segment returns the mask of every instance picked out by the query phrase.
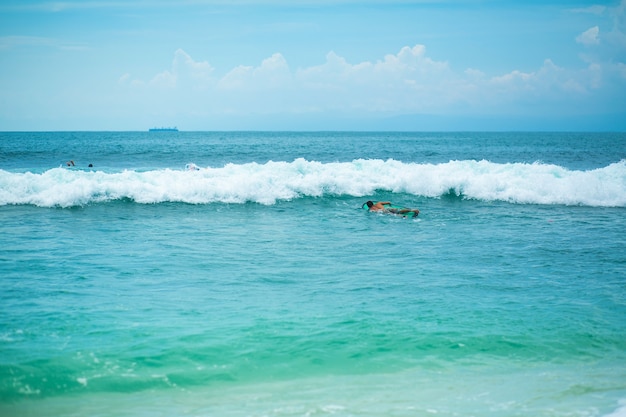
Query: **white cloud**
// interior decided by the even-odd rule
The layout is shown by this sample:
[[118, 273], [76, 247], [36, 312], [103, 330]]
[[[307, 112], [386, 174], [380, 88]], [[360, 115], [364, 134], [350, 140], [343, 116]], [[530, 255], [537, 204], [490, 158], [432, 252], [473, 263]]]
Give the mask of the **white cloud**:
[[150, 83], [151, 85], [159, 87], [172, 88], [176, 87], [177, 83], [177, 78], [175, 74], [169, 71], [163, 71], [151, 79]]
[[310, 106], [312, 100], [323, 100], [336, 109], [372, 110], [386, 112], [413, 111], [424, 111], [429, 108], [440, 107], [455, 99], [457, 92], [450, 88], [456, 77], [450, 70], [447, 63], [435, 61], [426, 56], [426, 49], [422, 44], [411, 47], [404, 47], [396, 54], [388, 54], [381, 60], [374, 62], [368, 61], [352, 64], [342, 57], [333, 52], [328, 53], [324, 64], [298, 70], [295, 77], [299, 87], [306, 91], [306, 96]]
[[567, 71], [566, 69], [558, 66], [550, 59], [546, 59], [543, 64], [537, 71], [529, 72], [523, 72], [516, 70], [504, 75], [492, 77], [489, 82], [495, 89], [494, 91], [501, 93], [503, 97], [510, 95], [511, 99], [515, 100], [525, 95], [549, 98], [562, 97], [564, 93], [572, 94], [588, 93], [588, 87], [595, 86], [597, 78], [589, 76], [589, 70], [578, 72]]
[[178, 87], [185, 88], [200, 89], [205, 88], [213, 82], [212, 75], [214, 68], [207, 62], [197, 62], [188, 54], [182, 48], [175, 51], [173, 62], [170, 69], [157, 74], [150, 81], [150, 85], [163, 88], [168, 88], [172, 89]]
[[259, 67], [255, 68], [252, 74], [255, 80], [264, 88], [281, 88], [291, 81], [291, 73], [286, 61], [280, 53], [274, 53], [271, 57], [264, 59]]
[[574, 103], [587, 100], [592, 95], [594, 90], [602, 87], [602, 72], [599, 66], [591, 65], [584, 69], [575, 71], [558, 66], [551, 59], [546, 59], [541, 67], [534, 71], [526, 71], [514, 70], [505, 74], [488, 77], [475, 70], [466, 70], [465, 77], [459, 83], [457, 90], [461, 92], [458, 98], [459, 102], [467, 102], [471, 109], [480, 111], [490, 110], [494, 112], [504, 111], [513, 107], [521, 111], [531, 112], [539, 108], [545, 109], [550, 106], [559, 111], [574, 105]]
[[325, 64], [297, 70], [296, 77], [304, 84], [314, 88], [320, 88], [331, 87], [335, 85], [337, 80], [347, 79], [353, 71], [356, 71], [365, 64], [358, 66], [353, 66], [347, 63], [345, 59], [337, 55], [335, 52], [331, 51], [326, 56], [326, 60]]
[[404, 46], [397, 55], [390, 54], [385, 56], [383, 60], [374, 63], [367, 61], [356, 64], [350, 64], [343, 58], [331, 51], [326, 57], [326, 63], [322, 65], [299, 70], [297, 75], [299, 79], [316, 86], [325, 85], [330, 79], [358, 84], [366, 82], [401, 80], [401, 81], [437, 77], [443, 72], [447, 72], [448, 68], [447, 63], [434, 61], [425, 55], [425, 46], [417, 45], [412, 48]]
[[595, 26], [580, 34], [576, 39], [577, 42], [586, 45], [595, 45], [600, 43], [599, 36], [599, 26]]
[[229, 90], [243, 89], [245, 86], [248, 79], [252, 77], [253, 67], [240, 65], [232, 70], [223, 77], [218, 83], [218, 88]]
[[204, 86], [211, 81], [211, 77], [214, 69], [207, 61], [199, 62], [194, 61], [191, 56], [181, 49], [179, 49], [175, 52], [175, 56], [172, 65], [172, 73], [175, 74], [176, 78], [189, 79], [194, 81], [198, 86]]
[[401, 72], [414, 74], [424, 74], [447, 70], [447, 62], [437, 62], [426, 56], [426, 49], [424, 45], [417, 45], [412, 48], [404, 46], [397, 55], [387, 55], [383, 62], [379, 62], [375, 65], [375, 69], [390, 72]]
[[243, 90], [254, 91], [276, 89], [283, 89], [291, 83], [291, 73], [288, 65], [284, 57], [279, 53], [275, 53], [271, 57], [264, 59], [258, 67], [246, 66], [240, 65], [229, 72], [222, 78], [218, 82], [217, 87], [222, 90]]
[[534, 73], [525, 73], [518, 70], [515, 70], [509, 73], [499, 76], [493, 77], [491, 81], [495, 84], [507, 85], [510, 86], [514, 84], [525, 84], [532, 79], [535, 75]]
[[[499, 112], [512, 105], [523, 106], [532, 110], [536, 106], [560, 102], [564, 106], [572, 106], [576, 100], [583, 100], [607, 83], [605, 66], [590, 61], [585, 69], [575, 70], [563, 68], [548, 59], [534, 71], [511, 70], [507, 73], [491, 75], [472, 67], [460, 72], [453, 71], [445, 61], [436, 61], [429, 57], [423, 44], [401, 48], [398, 53], [385, 55], [381, 60], [352, 63], [334, 52], [329, 52], [322, 64], [291, 70], [284, 56], [277, 52], [255, 65], [240, 65], [220, 76], [213, 67], [206, 62], [197, 61], [180, 48], [175, 53], [171, 68], [155, 75], [149, 83], [143, 85], [143, 89], [151, 88], [156, 102], [163, 106], [176, 99], [178, 110], [218, 114], [323, 113], [346, 114], [403, 114], [418, 113], [445, 114], [456, 108], [474, 112]], [[618, 81], [623, 88], [626, 71], [624, 65], [614, 64], [612, 71], [612, 82]], [[132, 80], [129, 74], [124, 74], [118, 82], [122, 85], [141, 87], [141, 83]]]

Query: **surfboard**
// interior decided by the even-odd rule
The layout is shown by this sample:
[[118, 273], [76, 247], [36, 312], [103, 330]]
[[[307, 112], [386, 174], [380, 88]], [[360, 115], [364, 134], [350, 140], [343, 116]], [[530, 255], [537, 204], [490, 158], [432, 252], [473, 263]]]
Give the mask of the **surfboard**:
[[[418, 216], [418, 213], [413, 212], [401, 213], [394, 213], [390, 211], [385, 211], [381, 213], [388, 214], [390, 214], [403, 217], [406, 218], [413, 218]], [[412, 210], [409, 208], [391, 204], [386, 204], [384, 205], [387, 210], [401, 210], [405, 209]], [[369, 208], [365, 202], [362, 206], [363, 209], [369, 212]]]

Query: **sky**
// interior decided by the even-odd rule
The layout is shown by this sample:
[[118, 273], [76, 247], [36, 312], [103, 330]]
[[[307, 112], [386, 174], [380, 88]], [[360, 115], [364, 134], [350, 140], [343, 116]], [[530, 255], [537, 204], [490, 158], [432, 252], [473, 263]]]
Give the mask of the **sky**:
[[146, 130], [151, 127], [176, 126], [181, 130], [394, 130], [433, 131], [482, 130], [626, 131], [626, 0], [600, 2], [571, 0], [244, 0], [3, 0], [0, 4], [0, 131], [103, 130], [107, 131]]

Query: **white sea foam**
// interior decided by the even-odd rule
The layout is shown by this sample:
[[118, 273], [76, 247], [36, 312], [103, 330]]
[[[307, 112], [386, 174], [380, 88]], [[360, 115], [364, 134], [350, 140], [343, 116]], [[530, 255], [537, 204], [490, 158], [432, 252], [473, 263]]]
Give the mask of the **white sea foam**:
[[611, 413], [604, 416], [605, 417], [626, 417], [626, 399], [623, 399], [619, 401], [619, 405], [617, 409]]
[[526, 204], [557, 204], [614, 207], [626, 207], [626, 159], [599, 169], [584, 171], [569, 170], [560, 166], [538, 163], [497, 163], [469, 160], [435, 164], [404, 163], [394, 160], [355, 160], [351, 162], [324, 163], [298, 159], [291, 162], [228, 164], [222, 167], [200, 167], [196, 170], [182, 169], [162, 169], [142, 172], [130, 170], [119, 172], [85, 171], [57, 168], [40, 173], [16, 173], [0, 170], [0, 205], [27, 204], [48, 207], [67, 207], [123, 199], [129, 199], [138, 203], [180, 202], [199, 204], [218, 202], [233, 203], [255, 202], [269, 205], [281, 200], [289, 200], [310, 196], [367, 196], [379, 191], [410, 194], [434, 198], [452, 194], [465, 198]]

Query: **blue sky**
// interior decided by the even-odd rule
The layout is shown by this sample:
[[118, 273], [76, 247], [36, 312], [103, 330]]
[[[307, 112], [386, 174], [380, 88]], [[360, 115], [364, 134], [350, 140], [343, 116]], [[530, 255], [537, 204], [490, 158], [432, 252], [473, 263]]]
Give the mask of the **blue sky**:
[[498, 0], [362, 0], [156, 0], [69, 0], [63, 1], [11, 0], [0, 3], [0, 130], [143, 130], [155, 126], [176, 126], [184, 130], [626, 130], [626, 0], [605, 2], [541, 0], [516, 1]]

